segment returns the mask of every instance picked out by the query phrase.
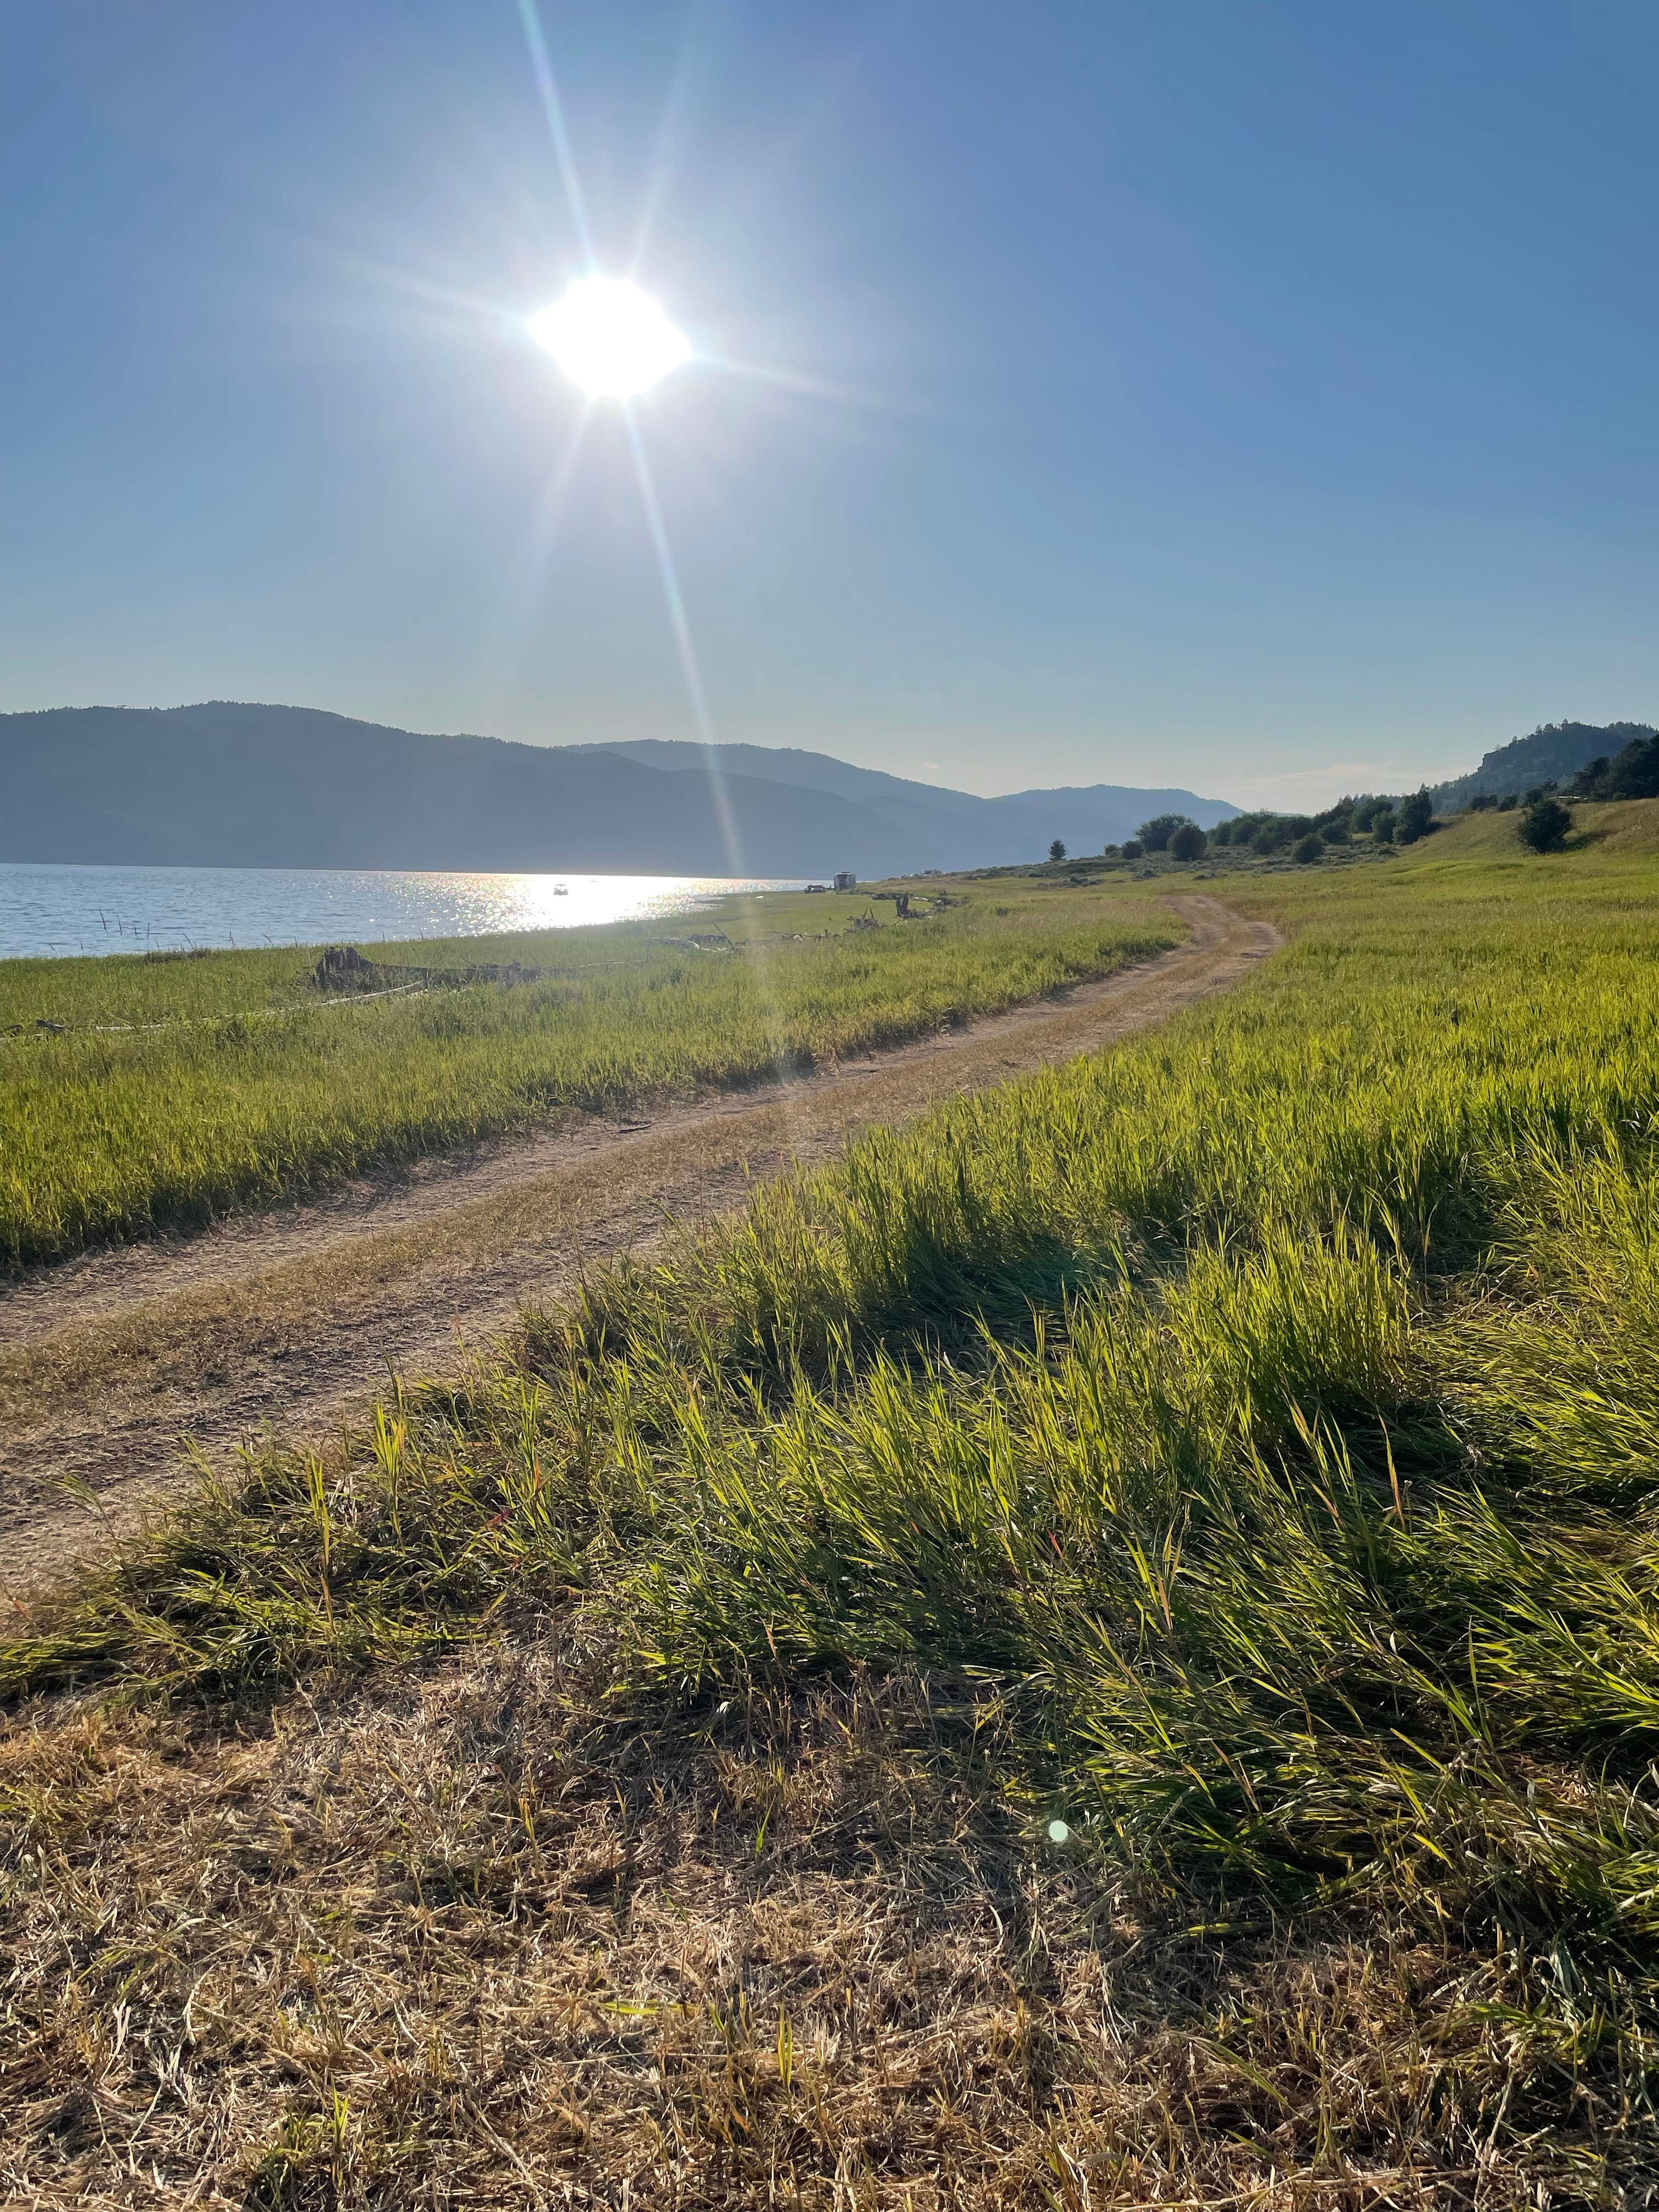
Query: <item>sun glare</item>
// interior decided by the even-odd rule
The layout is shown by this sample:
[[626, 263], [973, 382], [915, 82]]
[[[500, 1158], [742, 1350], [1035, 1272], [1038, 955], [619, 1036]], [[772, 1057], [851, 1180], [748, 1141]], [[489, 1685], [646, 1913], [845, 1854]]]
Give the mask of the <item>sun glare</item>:
[[693, 348], [657, 302], [629, 280], [591, 276], [576, 282], [558, 302], [529, 319], [528, 331], [574, 382], [592, 397], [626, 400], [640, 394], [690, 359]]

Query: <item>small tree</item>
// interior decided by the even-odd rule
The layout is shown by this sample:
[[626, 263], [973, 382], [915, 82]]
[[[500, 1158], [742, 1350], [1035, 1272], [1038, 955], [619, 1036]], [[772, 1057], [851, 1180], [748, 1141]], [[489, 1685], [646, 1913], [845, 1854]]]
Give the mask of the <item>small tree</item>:
[[1048, 859], [1051, 863], [1060, 863], [1066, 860], [1067, 849], [1063, 841], [1056, 837], [1051, 843], [1048, 849]]
[[1324, 840], [1316, 832], [1310, 832], [1299, 839], [1292, 848], [1291, 857], [1297, 864], [1305, 866], [1318, 862], [1325, 852]]
[[1402, 845], [1415, 843], [1434, 826], [1432, 802], [1425, 787], [1420, 787], [1418, 791], [1405, 799], [1400, 807], [1396, 827], [1396, 841]]
[[1180, 813], [1166, 813], [1152, 818], [1141, 825], [1138, 834], [1139, 839], [1147, 852], [1157, 852], [1167, 849], [1173, 834], [1189, 818]]
[[1127, 860], [1137, 860], [1143, 857], [1144, 848], [1139, 840], [1131, 839], [1124, 842], [1121, 847], [1121, 856]]
[[1170, 841], [1169, 849], [1173, 858], [1180, 861], [1194, 861], [1203, 856], [1206, 845], [1206, 834], [1199, 825], [1188, 821], [1182, 823], [1173, 833]]
[[1395, 842], [1396, 818], [1393, 806], [1386, 806], [1375, 812], [1371, 817], [1370, 824], [1371, 835], [1378, 845], [1391, 845]]
[[1517, 827], [1522, 842], [1534, 851], [1543, 854], [1561, 850], [1574, 822], [1571, 810], [1553, 797], [1545, 795], [1534, 800], [1522, 813]]

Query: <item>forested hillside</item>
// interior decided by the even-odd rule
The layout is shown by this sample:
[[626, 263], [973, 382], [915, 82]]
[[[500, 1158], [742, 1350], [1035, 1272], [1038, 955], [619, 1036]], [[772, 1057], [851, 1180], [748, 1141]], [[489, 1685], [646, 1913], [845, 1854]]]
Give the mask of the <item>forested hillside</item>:
[[1478, 796], [1503, 797], [1553, 782], [1565, 784], [1599, 756], [1616, 757], [1626, 745], [1656, 734], [1650, 726], [1626, 720], [1604, 726], [1566, 721], [1545, 726], [1486, 753], [1476, 770], [1431, 787], [1431, 797], [1437, 812], [1460, 811]]

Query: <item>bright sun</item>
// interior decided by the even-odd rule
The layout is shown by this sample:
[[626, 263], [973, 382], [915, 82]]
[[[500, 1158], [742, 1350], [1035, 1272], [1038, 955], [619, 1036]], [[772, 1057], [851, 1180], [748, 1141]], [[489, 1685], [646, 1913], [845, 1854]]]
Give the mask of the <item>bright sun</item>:
[[592, 397], [624, 400], [637, 396], [691, 357], [692, 346], [656, 301], [629, 281], [594, 276], [577, 281], [558, 302], [530, 318], [528, 329], [569, 377]]

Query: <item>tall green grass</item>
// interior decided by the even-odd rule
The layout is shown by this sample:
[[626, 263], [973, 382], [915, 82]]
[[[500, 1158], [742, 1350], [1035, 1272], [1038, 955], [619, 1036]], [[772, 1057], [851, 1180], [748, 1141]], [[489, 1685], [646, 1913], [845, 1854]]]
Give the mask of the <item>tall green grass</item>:
[[1512, 865], [1471, 832], [1393, 867], [1251, 890], [1296, 932], [1289, 950], [1238, 991], [1146, 1041], [941, 1108], [919, 1125], [863, 1139], [835, 1169], [765, 1190], [740, 1218], [595, 1282], [573, 1313], [527, 1322], [520, 1356], [455, 1389], [396, 1400], [339, 1470], [276, 1452], [191, 1510], [3, 1660], [9, 1686], [106, 1679], [215, 1698], [425, 1650], [570, 1606], [616, 1687], [696, 1702], [761, 1677], [919, 1663], [1012, 1723], [1025, 1801], [1162, 1876], [1237, 1893], [1403, 1898], [1469, 1932], [1500, 1923], [1545, 1960], [1540, 2032], [1586, 2060], [1605, 2042], [1638, 2069], [1653, 2063], [1659, 1902], [1659, 912], [1651, 849]]
[[[957, 905], [928, 919], [848, 934], [849, 902], [805, 897], [728, 902], [702, 929], [724, 923], [738, 949], [710, 951], [654, 940], [689, 925], [642, 925], [389, 949], [382, 957], [428, 963], [520, 960], [544, 972], [530, 985], [485, 983], [329, 1006], [307, 984], [312, 957], [303, 951], [217, 953], [201, 959], [0, 963], [0, 1024], [27, 1025], [0, 1041], [0, 1263], [51, 1258], [95, 1241], [182, 1229], [388, 1161], [487, 1136], [538, 1116], [610, 1110], [647, 1097], [750, 1082], [892, 1043], [1111, 971], [1177, 941], [1182, 927], [1159, 902], [1105, 906], [1097, 895], [1030, 890]], [[798, 936], [829, 921], [841, 934]]]

